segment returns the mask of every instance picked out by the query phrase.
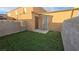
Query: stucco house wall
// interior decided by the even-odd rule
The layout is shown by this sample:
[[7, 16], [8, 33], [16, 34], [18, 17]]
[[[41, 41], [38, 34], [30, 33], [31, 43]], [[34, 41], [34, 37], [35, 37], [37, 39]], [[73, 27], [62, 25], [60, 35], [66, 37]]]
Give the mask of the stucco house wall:
[[39, 20], [39, 29], [44, 29], [43, 22], [44, 24], [44, 16], [46, 16], [47, 14], [48, 18], [48, 29], [51, 31], [59, 31], [60, 33], [62, 25], [63, 21], [71, 18], [71, 16], [72, 15], [72, 16], [72, 17], [76, 17], [77, 16], [79, 11], [77, 10], [79, 9], [75, 9], [73, 13], [73, 15], [72, 14], [72, 12], [72, 10], [67, 10], [59, 11], [51, 12], [47, 12], [41, 7], [23, 7], [25, 8], [20, 7], [16, 9], [9, 12], [8, 13], [9, 16], [12, 17], [16, 18], [16, 20], [25, 20], [26, 21], [27, 29], [32, 31], [35, 30], [35, 16], [38, 16]]
[[25, 8], [21, 7], [19, 7], [14, 10], [9, 11], [7, 14], [9, 17], [12, 17], [16, 19], [17, 20], [23, 20], [28, 19], [32, 19], [32, 8], [30, 7]]
[[32, 19], [32, 12], [39, 14], [46, 12], [43, 8], [39, 7], [19, 7], [14, 10], [8, 12], [7, 15], [10, 17], [12, 17], [19, 20], [22, 19], [20, 20], [24, 19], [22, 20], [27, 19]]
[[[54, 31], [59, 31], [60, 33], [61, 29], [61, 28], [63, 21], [67, 20], [71, 18], [72, 10], [67, 10], [63, 11], [51, 12], [46, 13], [46, 15], [51, 15], [52, 17], [52, 23], [51, 30]], [[78, 15], [79, 10], [77, 9], [78, 10], [74, 10], [72, 18], [73, 17], [79, 16]]]
[[41, 7], [33, 7], [33, 12], [36, 13], [41, 14], [48, 11], [45, 10]]
[[[40, 7], [26, 7], [22, 8], [20, 7], [7, 13], [9, 17], [12, 17], [16, 19], [17, 20], [24, 20], [26, 22], [26, 26], [28, 27], [25, 27], [29, 30], [34, 31], [35, 29], [35, 16], [38, 16], [39, 20], [39, 25], [38, 23], [39, 29], [43, 29], [43, 24], [42, 23], [44, 19], [43, 20], [44, 17], [41, 13], [47, 12], [42, 8]], [[20, 11], [21, 11], [21, 12], [20, 13]]]

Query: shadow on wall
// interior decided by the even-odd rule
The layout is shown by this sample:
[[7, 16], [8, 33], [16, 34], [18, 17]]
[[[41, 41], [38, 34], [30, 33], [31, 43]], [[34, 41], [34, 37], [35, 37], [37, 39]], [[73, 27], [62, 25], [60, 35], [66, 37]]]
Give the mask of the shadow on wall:
[[61, 32], [62, 24], [63, 23], [52, 23], [51, 30]]
[[11, 17], [7, 17], [7, 19], [13, 20], [17, 20], [15, 18]]

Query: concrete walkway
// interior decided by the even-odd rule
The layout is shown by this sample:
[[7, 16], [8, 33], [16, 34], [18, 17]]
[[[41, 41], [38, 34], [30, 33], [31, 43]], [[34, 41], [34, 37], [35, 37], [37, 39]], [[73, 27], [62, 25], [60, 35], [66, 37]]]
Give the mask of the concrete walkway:
[[48, 33], [48, 30], [43, 30], [38, 29], [34, 30], [34, 32], [43, 33], [44, 34]]

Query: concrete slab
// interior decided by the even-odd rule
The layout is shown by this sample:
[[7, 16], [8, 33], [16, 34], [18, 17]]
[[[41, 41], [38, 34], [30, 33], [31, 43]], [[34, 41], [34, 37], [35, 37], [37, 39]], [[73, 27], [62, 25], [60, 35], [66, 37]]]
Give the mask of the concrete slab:
[[48, 30], [45, 30], [35, 29], [34, 32], [43, 33], [44, 34], [48, 33]]

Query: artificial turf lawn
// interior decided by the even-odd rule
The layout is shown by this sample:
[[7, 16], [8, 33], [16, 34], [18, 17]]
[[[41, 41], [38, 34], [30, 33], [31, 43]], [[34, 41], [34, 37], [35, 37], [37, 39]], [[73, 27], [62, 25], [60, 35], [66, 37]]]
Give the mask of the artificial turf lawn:
[[64, 50], [63, 47], [61, 36], [62, 35], [58, 32], [48, 32], [47, 34], [43, 34], [29, 31], [25, 31], [21, 32], [9, 35], [2, 37], [0, 37], [0, 50], [6, 51], [4, 50], [11, 51], [63, 51]]

